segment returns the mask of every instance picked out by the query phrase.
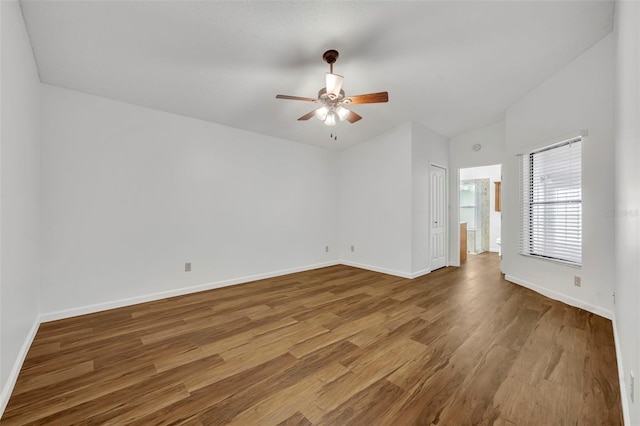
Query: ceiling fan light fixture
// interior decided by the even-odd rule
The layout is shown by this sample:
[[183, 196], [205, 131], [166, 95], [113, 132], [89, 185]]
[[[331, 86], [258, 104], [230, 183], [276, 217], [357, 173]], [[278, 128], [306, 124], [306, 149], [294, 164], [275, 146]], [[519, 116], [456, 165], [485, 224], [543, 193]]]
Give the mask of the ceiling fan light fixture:
[[331, 96], [331, 94], [335, 100], [340, 94], [344, 77], [339, 75], [330, 73], [326, 73], [326, 93]]
[[342, 106], [338, 106], [336, 109], [336, 113], [341, 121], [344, 121], [347, 117], [349, 114], [349, 110], [345, 108]]
[[333, 111], [329, 111], [326, 116], [326, 117], [323, 123], [329, 126], [334, 126], [336, 123], [336, 113]]
[[321, 108], [316, 109], [315, 114], [318, 119], [322, 121], [325, 121], [328, 111], [329, 111], [327, 107], [325, 106], [319, 107]]

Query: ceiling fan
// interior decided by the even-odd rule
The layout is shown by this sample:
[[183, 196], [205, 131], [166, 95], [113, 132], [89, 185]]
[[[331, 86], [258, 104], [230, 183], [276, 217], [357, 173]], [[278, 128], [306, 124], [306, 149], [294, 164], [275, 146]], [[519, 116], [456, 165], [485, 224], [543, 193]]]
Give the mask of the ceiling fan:
[[276, 99], [283, 99], [305, 101], [320, 104], [318, 108], [298, 118], [300, 121], [309, 119], [315, 116], [327, 125], [331, 126], [335, 125], [338, 121], [346, 120], [352, 124], [363, 118], [361, 116], [347, 108], [347, 106], [356, 104], [377, 103], [388, 102], [388, 92], [381, 92], [352, 96], [347, 97], [342, 89], [342, 85], [344, 77], [333, 73], [333, 64], [337, 61], [339, 54], [337, 50], [328, 50], [323, 55], [323, 60], [329, 64], [330, 70], [326, 75], [326, 86], [319, 91], [317, 99], [312, 98], [284, 95], [277, 95]]

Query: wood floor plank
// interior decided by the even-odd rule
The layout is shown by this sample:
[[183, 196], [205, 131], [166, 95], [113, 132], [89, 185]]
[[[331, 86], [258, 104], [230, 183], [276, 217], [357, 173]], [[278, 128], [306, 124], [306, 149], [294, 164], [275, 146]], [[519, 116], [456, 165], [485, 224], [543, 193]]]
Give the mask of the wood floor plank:
[[381, 379], [355, 394], [322, 417], [316, 424], [321, 425], [353, 425], [374, 424], [378, 422], [380, 415], [386, 412], [389, 405], [393, 405], [403, 392], [402, 390], [386, 380]]
[[257, 352], [250, 352], [229, 360], [225, 360], [224, 364], [217, 366], [210, 370], [208, 374], [185, 378], [183, 380], [189, 391], [192, 392], [244, 372], [246, 370], [252, 369], [261, 365], [267, 360], [271, 360], [286, 355], [290, 355], [287, 350], [288, 346], [283, 348], [278, 341], [273, 344], [263, 347]]
[[355, 345], [343, 340], [324, 347], [313, 354], [309, 354], [301, 358], [299, 363], [296, 363], [289, 368], [280, 372], [269, 380], [264, 380], [233, 394], [228, 398], [203, 410], [200, 415], [201, 421], [206, 424], [220, 424], [229, 422], [246, 410], [251, 408], [262, 399], [289, 387], [311, 375], [319, 369], [337, 360], [341, 359], [355, 349]]
[[622, 412], [611, 321], [547, 298], [503, 279], [495, 253], [471, 256], [461, 268], [448, 267], [411, 280], [342, 265], [338, 265], [41, 324], [21, 370], [0, 425], [54, 424], [203, 425], [417, 425], [622, 425]]
[[278, 422], [278, 426], [312, 426], [312, 424], [301, 412], [296, 412], [290, 417], [279, 423]]
[[105, 370], [87, 375], [74, 381], [69, 381], [52, 386], [45, 387], [11, 397], [12, 409], [5, 411], [0, 423], [5, 424], [27, 424], [42, 418], [46, 418], [93, 400], [100, 400], [110, 393], [127, 387], [134, 383], [141, 382], [156, 374], [156, 370], [151, 366], [141, 366], [134, 370]]
[[466, 418], [473, 424], [489, 423], [500, 414], [494, 403], [495, 394], [504, 380], [516, 357], [517, 352], [505, 346], [493, 345], [474, 367], [472, 371], [456, 391], [451, 401], [440, 414], [440, 421], [444, 424], [455, 423], [457, 419]]
[[248, 388], [258, 385], [271, 377], [281, 372], [290, 366], [295, 364], [297, 359], [289, 354], [284, 354], [242, 371], [211, 384], [189, 392], [189, 396], [180, 401], [170, 404], [131, 422], [131, 425], [145, 426], [151, 424], [167, 424], [197, 421], [206, 424], [222, 424], [217, 418], [223, 419], [225, 412], [216, 410], [206, 422], [201, 419], [204, 410], [221, 403]]
[[45, 373], [25, 375], [24, 379], [14, 388], [14, 394], [18, 395], [28, 391], [47, 386], [55, 386], [60, 382], [82, 376], [90, 373], [94, 371], [94, 363], [92, 360], [88, 360], [75, 364], [64, 366], [57, 370]]
[[277, 341], [280, 347], [288, 341], [291, 343], [290, 347], [296, 345], [316, 336], [320, 336], [329, 332], [329, 330], [323, 327], [314, 325], [304, 322], [296, 322], [287, 326], [279, 328], [271, 332], [265, 333], [255, 336], [244, 343], [240, 345], [220, 352], [221, 357], [226, 360], [231, 360], [245, 354], [261, 350]]
[[294, 346], [290, 351], [294, 355], [300, 358], [319, 349], [331, 344], [350, 337], [372, 326], [381, 324], [385, 318], [384, 314], [374, 313], [352, 322], [344, 324], [332, 330], [331, 333], [323, 334], [314, 337]]
[[[266, 424], [285, 423], [289, 418], [297, 413], [313, 412], [317, 407], [315, 396], [325, 384], [349, 372], [347, 368], [335, 362], [326, 363], [311, 375], [309, 375], [290, 386], [284, 388], [259, 402], [232, 419], [229, 425], [243, 426], [249, 424]], [[312, 424], [305, 415], [304, 420]]]

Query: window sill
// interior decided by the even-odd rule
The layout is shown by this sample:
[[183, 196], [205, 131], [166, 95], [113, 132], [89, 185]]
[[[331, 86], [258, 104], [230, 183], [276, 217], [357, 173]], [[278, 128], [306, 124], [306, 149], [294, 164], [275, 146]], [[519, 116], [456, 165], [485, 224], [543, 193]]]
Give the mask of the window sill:
[[559, 264], [577, 269], [581, 269], [582, 268], [582, 264], [578, 264], [573, 262], [547, 257], [536, 255], [520, 253], [517, 253], [521, 256], [532, 258], [548, 262]]

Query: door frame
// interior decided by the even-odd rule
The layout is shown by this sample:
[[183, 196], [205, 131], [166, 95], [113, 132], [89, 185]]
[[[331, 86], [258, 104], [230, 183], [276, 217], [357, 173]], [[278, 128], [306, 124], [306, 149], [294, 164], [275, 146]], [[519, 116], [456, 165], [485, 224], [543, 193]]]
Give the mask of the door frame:
[[[449, 200], [450, 196], [449, 191], [449, 171], [447, 166], [443, 164], [435, 162], [429, 162], [429, 182], [431, 178], [431, 171], [434, 166], [444, 170], [444, 180], [445, 184], [444, 193], [445, 194], [444, 201], [445, 205], [444, 214], [444, 219], [445, 223], [444, 230], [444, 241], [445, 245], [444, 249], [445, 257], [445, 267], [450, 266], [449, 245], [449, 223], [450, 205]], [[432, 220], [431, 213], [432, 209], [429, 207], [428, 229], [429, 263], [429, 270], [433, 271], [431, 263], [431, 259], [432, 255], [431, 250], [431, 239], [432, 235], [431, 226]], [[431, 202], [431, 187], [429, 183], [429, 204]]]
[[[455, 200], [454, 208], [450, 211], [453, 215], [452, 222], [458, 224], [450, 230], [455, 233], [451, 237], [450, 241], [455, 250], [451, 258], [453, 261], [450, 266], [461, 266], [459, 254], [460, 242], [460, 229], [459, 225], [460, 221], [460, 195], [461, 171], [464, 169], [470, 169], [482, 167], [500, 166], [500, 178], [501, 186], [505, 184], [504, 175], [505, 163], [503, 160], [498, 162], [492, 162], [488, 164], [480, 163], [481, 164], [472, 163], [457, 167], [455, 175], [455, 182], [451, 182], [452, 188], [455, 187], [455, 192], [450, 194], [451, 198], [450, 201]], [[500, 228], [502, 233], [505, 214], [504, 213], [504, 194], [505, 194], [503, 186], [502, 189], [502, 198], [501, 202], [502, 206], [500, 217]], [[502, 256], [500, 256], [501, 268], [502, 271]]]

